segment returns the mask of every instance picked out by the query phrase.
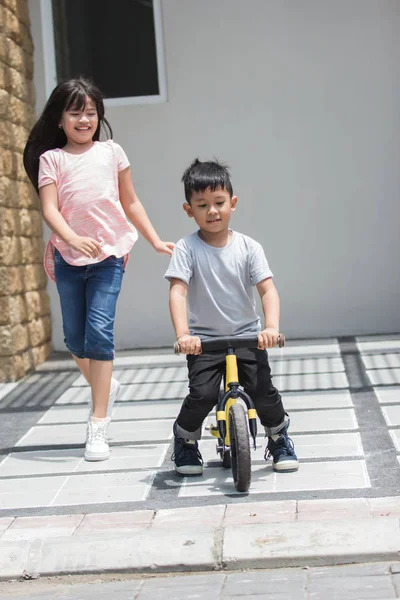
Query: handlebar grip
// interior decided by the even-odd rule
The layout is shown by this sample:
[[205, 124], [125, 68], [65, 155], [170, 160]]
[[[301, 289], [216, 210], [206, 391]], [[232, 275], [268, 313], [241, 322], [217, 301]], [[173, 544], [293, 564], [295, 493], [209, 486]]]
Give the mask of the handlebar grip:
[[[278, 341], [277, 346], [282, 349], [285, 345], [285, 336], [283, 333], [279, 333]], [[174, 344], [174, 353], [176, 354], [180, 354], [180, 348], [179, 343], [177, 340]], [[253, 342], [257, 340], [252, 338]], [[232, 342], [231, 338], [229, 341]], [[234, 342], [232, 345], [234, 346]]]

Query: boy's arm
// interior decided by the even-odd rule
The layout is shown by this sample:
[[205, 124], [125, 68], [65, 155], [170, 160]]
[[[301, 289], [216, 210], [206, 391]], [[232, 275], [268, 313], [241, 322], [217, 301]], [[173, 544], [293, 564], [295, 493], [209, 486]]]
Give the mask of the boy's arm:
[[172, 255], [174, 244], [170, 242], [165, 242], [161, 240], [151, 223], [149, 218], [142, 204], [137, 196], [133, 185], [130, 168], [129, 167], [118, 173], [119, 191], [120, 201], [125, 213], [129, 219], [138, 230], [141, 235], [150, 243], [157, 252]]
[[201, 354], [201, 341], [199, 337], [190, 335], [187, 316], [187, 284], [181, 280], [173, 277], [170, 282], [170, 287], [169, 304], [172, 321], [179, 346], [180, 352], [187, 354]]
[[276, 346], [278, 342], [279, 332], [280, 306], [280, 302], [278, 293], [271, 277], [257, 284], [257, 289], [261, 298], [265, 322], [265, 328], [258, 334], [259, 349], [264, 349]]

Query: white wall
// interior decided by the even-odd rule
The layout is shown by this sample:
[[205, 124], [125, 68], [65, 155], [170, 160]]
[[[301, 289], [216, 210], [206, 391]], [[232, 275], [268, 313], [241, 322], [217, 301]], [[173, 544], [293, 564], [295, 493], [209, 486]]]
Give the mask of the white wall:
[[[396, 0], [210, 0], [162, 0], [167, 72], [168, 103], [108, 109], [107, 116], [113, 127], [115, 140], [123, 145], [131, 161], [136, 188], [162, 238], [174, 241], [194, 229], [181, 208], [183, 193], [179, 177], [195, 156], [205, 159], [215, 156], [231, 165], [235, 192], [240, 200], [231, 225], [263, 243], [282, 299], [282, 330], [290, 337], [344, 335], [400, 331], [400, 243], [399, 238], [400, 210], [400, 75], [400, 3]], [[119, 303], [116, 333], [118, 348], [168, 345], [174, 337], [168, 314], [168, 284], [162, 278], [168, 258], [156, 255], [142, 239], [133, 249]], [[63, 349], [57, 296], [51, 283], [55, 348]], [[44, 105], [42, 56], [36, 52], [36, 83], [39, 109]], [[39, 44], [38, 0], [30, 0], [34, 40]]]

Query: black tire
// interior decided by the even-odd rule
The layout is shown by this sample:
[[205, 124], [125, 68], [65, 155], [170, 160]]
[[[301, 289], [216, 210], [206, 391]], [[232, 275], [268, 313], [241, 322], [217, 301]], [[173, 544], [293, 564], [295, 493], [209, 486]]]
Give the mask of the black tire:
[[238, 404], [234, 404], [230, 409], [229, 414], [229, 429], [230, 433], [232, 470], [235, 487], [240, 492], [247, 492], [250, 486], [251, 480], [251, 461], [249, 437], [246, 414], [242, 405]]

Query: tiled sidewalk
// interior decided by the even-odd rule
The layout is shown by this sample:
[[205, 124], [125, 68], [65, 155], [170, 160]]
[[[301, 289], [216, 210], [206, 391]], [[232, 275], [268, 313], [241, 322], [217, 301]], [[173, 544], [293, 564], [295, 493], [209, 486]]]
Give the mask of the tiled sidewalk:
[[[172, 424], [187, 389], [185, 358], [164, 353], [120, 356], [115, 362], [115, 376], [123, 383], [110, 427], [112, 454], [110, 460], [100, 463], [86, 463], [82, 458], [89, 390], [82, 377], [77, 375], [71, 386], [57, 396], [55, 404], [46, 410], [35, 425], [28, 428], [0, 463], [0, 507], [4, 514], [30, 514], [36, 510], [51, 512], [68, 511], [68, 507], [89, 510], [114, 510], [117, 504], [123, 509], [189, 505], [237, 497], [230, 472], [222, 470], [215, 452], [215, 442], [205, 428], [201, 449], [207, 467], [202, 477], [181, 479], [174, 474], [170, 460]], [[259, 427], [259, 447], [253, 455], [253, 477], [248, 499], [290, 499], [294, 498], [396, 495], [399, 486], [400, 466], [397, 460], [391, 461], [389, 474], [382, 461], [400, 454], [400, 335], [369, 338], [291, 342], [282, 350], [272, 350], [270, 356], [275, 385], [283, 392], [285, 406], [291, 417], [290, 433], [301, 461], [300, 471], [293, 474], [276, 475], [263, 459], [263, 436]], [[34, 377], [39, 378], [50, 372], [56, 377], [70, 368], [68, 362], [46, 364]], [[8, 400], [19, 387], [0, 388], [0, 412], [13, 411], [12, 402]], [[380, 477], [376, 478], [374, 469], [381, 464]]]

